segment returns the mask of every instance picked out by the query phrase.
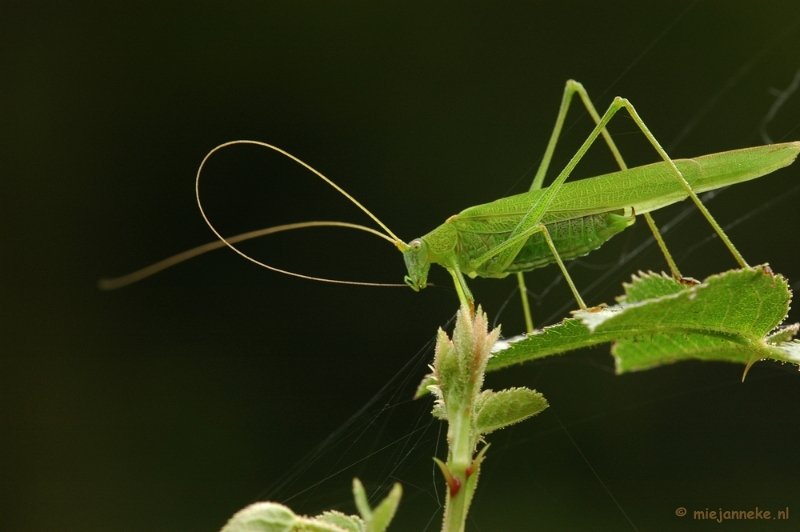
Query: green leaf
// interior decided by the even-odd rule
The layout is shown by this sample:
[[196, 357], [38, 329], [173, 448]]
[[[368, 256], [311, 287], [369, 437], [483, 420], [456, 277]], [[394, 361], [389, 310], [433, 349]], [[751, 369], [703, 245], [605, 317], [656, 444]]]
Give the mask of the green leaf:
[[548, 404], [542, 394], [527, 388], [512, 388], [496, 392], [485, 390], [480, 394], [476, 402], [475, 429], [477, 433], [483, 435], [529, 418], [547, 408]]
[[395, 483], [388, 496], [374, 509], [372, 518], [367, 524], [367, 532], [383, 532], [387, 529], [397, 510], [402, 494], [402, 488], [399, 483]]
[[420, 383], [412, 399], [418, 399], [427, 395], [431, 393], [430, 386], [437, 386], [438, 380], [435, 375], [432, 373], [425, 376]]
[[291, 532], [299, 522], [298, 517], [287, 507], [273, 502], [259, 502], [246, 507], [235, 514], [221, 530], [221, 532]]
[[687, 288], [688, 286], [663, 273], [660, 274], [639, 272], [639, 274], [632, 277], [632, 282], [623, 284], [626, 293], [616, 299], [619, 304], [629, 304], [662, 297], [668, 295], [676, 294]]
[[333, 525], [347, 532], [365, 532], [365, 524], [359, 517], [347, 515], [337, 511], [327, 511], [315, 517], [316, 520]]
[[[666, 296], [613, 307], [599, 312], [580, 312], [576, 314], [591, 330], [601, 332], [616, 331], [624, 335], [633, 336], [656, 333], [691, 332], [714, 335], [746, 344], [753, 340], [760, 341], [786, 317], [791, 297], [786, 280], [780, 276], [776, 276], [768, 270], [759, 267], [750, 269], [734, 270], [710, 277], [700, 284]], [[646, 285], [640, 291], [664, 285], [656, 276], [634, 278], [633, 285]]]
[[625, 285], [625, 295], [620, 297], [618, 306], [577, 312], [576, 316], [528, 337], [495, 354], [486, 370], [492, 370], [521, 362], [607, 342], [617, 342], [612, 349], [619, 373], [650, 368], [663, 364], [687, 359], [718, 360], [747, 364], [765, 358], [794, 363], [800, 362], [800, 351], [795, 343], [788, 342], [798, 330], [796, 325], [777, 330], [768, 336], [787, 315], [791, 295], [786, 280], [764, 266], [741, 270], [733, 270], [709, 277], [702, 283], [688, 287], [664, 275], [641, 274]]
[[365, 491], [363, 485], [358, 478], [353, 478], [353, 493], [356, 507], [363, 520], [368, 523], [372, 516], [372, 510], [368, 502], [367, 496]]
[[536, 331], [524, 339], [515, 342], [505, 349], [493, 352], [485, 371], [492, 371], [524, 362], [577, 349], [615, 341], [618, 336], [613, 333], [592, 333], [580, 319], [574, 318], [567, 318], [559, 324]]
[[402, 495], [402, 488], [399, 483], [395, 483], [392, 489], [385, 499], [379, 503], [377, 507], [373, 510], [370, 506], [363, 486], [359, 479], [354, 478], [353, 483], [353, 490], [356, 506], [364, 522], [366, 532], [383, 532], [389, 525], [396, 512], [398, 506]]

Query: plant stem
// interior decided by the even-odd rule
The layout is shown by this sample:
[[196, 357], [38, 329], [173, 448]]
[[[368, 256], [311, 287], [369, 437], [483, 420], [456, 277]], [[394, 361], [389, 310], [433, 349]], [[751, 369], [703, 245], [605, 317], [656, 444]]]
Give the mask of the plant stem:
[[458, 314], [452, 342], [441, 332], [434, 369], [440, 387], [439, 394], [446, 411], [448, 426], [447, 438], [449, 447], [447, 464], [439, 463], [447, 483], [447, 496], [443, 521], [443, 532], [463, 532], [467, 515], [476, 485], [480, 461], [472, 459], [480, 436], [474, 426], [474, 417], [477, 399], [481, 391], [483, 376], [490, 349], [498, 333], [488, 333], [486, 317], [479, 308], [476, 314], [466, 307], [462, 307]]
[[463, 532], [470, 501], [473, 490], [467, 490], [467, 471], [472, 463], [472, 453], [475, 443], [471, 434], [470, 426], [471, 420], [471, 408], [468, 406], [459, 410], [455, 416], [450, 417], [448, 435], [450, 450], [447, 468], [453, 478], [448, 483], [447, 498], [443, 526], [443, 532]]
[[484, 445], [475, 456], [477, 447], [484, 435], [528, 418], [547, 407], [547, 401], [536, 391], [521, 386], [498, 391], [482, 390], [486, 366], [491, 354], [491, 350], [499, 335], [499, 328], [489, 332], [487, 318], [479, 306], [476, 312], [465, 304], [458, 312], [452, 339], [440, 329], [438, 333], [432, 375], [426, 376], [418, 390], [429, 391], [437, 398], [432, 414], [448, 423], [447, 440], [449, 448], [446, 464], [434, 458], [448, 484], [442, 532], [463, 532], [468, 511], [476, 488], [481, 466], [488, 444]]

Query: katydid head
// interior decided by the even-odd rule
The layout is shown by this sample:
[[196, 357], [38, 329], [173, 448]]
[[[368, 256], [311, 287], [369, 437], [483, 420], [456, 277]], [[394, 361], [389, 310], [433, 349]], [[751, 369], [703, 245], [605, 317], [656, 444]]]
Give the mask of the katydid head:
[[414, 239], [403, 252], [404, 259], [409, 274], [404, 279], [405, 283], [415, 291], [425, 288], [427, 284], [427, 278], [430, 267], [430, 262], [428, 259], [428, 250], [427, 245], [423, 239]]

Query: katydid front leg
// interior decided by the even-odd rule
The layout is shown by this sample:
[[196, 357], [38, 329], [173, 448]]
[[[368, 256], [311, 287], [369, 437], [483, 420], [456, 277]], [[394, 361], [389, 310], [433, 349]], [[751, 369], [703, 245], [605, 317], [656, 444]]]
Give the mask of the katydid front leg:
[[461, 305], [469, 308], [471, 316], [474, 316], [475, 307], [474, 302], [474, 298], [464, 278], [462, 273], [457, 265], [453, 265], [446, 268], [454, 279], [454, 283], [459, 297]]

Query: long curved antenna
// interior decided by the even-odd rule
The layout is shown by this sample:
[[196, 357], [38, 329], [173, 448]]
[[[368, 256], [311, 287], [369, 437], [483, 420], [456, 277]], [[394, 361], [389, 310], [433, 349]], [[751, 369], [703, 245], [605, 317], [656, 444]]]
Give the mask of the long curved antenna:
[[[113, 290], [136, 282], [174, 265], [209, 251], [226, 246], [253, 263], [276, 272], [305, 279], [338, 284], [369, 286], [406, 287], [406, 284], [377, 283], [338, 280], [305, 275], [277, 268], [256, 260], [236, 248], [232, 244], [257, 237], [295, 229], [328, 226], [358, 229], [378, 236], [392, 243], [401, 251], [409, 250], [409, 246], [401, 240], [382, 222], [365, 207], [348, 193], [314, 168], [284, 150], [263, 142], [250, 140], [238, 140], [220, 144], [207, 153], [201, 162], [197, 172], [195, 187], [196, 198], [202, 217], [219, 240], [183, 252], [131, 273], [117, 278], [98, 280], [98, 288], [102, 290]], [[238, 144], [250, 144], [269, 148], [282, 154], [314, 173], [356, 205], [386, 231], [388, 235], [374, 229], [362, 225], [335, 221], [315, 221], [287, 224], [244, 233], [227, 239], [218, 232], [205, 214], [199, 195], [199, 184], [200, 176], [205, 164], [212, 154], [223, 148]]]
[[[102, 290], [112, 290], [120, 288], [141, 280], [172, 266], [207, 252], [224, 247], [230, 243], [231, 244], [284, 231], [313, 227], [342, 227], [356, 229], [371, 233], [393, 243], [392, 239], [386, 235], [372, 228], [356, 224], [336, 221], [310, 221], [283, 225], [252, 231], [234, 236], [224, 240], [219, 240], [202, 245], [178, 254], [126, 275], [109, 279], [102, 279], [98, 281], [98, 288]], [[268, 268], [279, 272], [304, 278], [342, 284], [351, 284], [371, 286], [394, 286], [405, 287], [405, 284], [393, 284], [341, 281], [307, 276], [286, 271], [262, 264]]]
[[203, 210], [199, 195], [199, 185], [200, 175], [205, 164], [212, 154], [220, 150], [231, 145], [244, 144], [254, 145], [271, 149], [291, 159], [307, 169], [319, 177], [343, 195], [377, 223], [391, 238], [394, 244], [402, 251], [408, 250], [409, 246], [395, 235], [391, 230], [372, 213], [352, 196], [339, 186], [320, 172], [303, 161], [289, 153], [275, 146], [260, 141], [248, 140], [237, 140], [228, 142], [218, 145], [205, 155], [198, 169], [196, 180], [196, 198], [202, 215], [206, 222], [212, 230], [220, 239], [224, 241], [224, 239], [215, 229], [206, 216]]
[[228, 146], [239, 144], [249, 144], [268, 148], [286, 156], [304, 167], [319, 177], [347, 198], [364, 212], [389, 234], [388, 240], [392, 241], [399, 250], [404, 251], [408, 250], [409, 246], [401, 240], [382, 222], [365, 207], [348, 193], [320, 172], [298, 158], [275, 146], [260, 141], [248, 140], [237, 140], [220, 144], [207, 153], [201, 162], [197, 172], [195, 186], [196, 198], [201, 215], [209, 227], [220, 240], [239, 255], [254, 263], [270, 270], [301, 278], [337, 284], [344, 284], [374, 286], [403, 286], [401, 285], [390, 285], [378, 283], [368, 283], [345, 281], [302, 275], [270, 266], [251, 257], [238, 249], [222, 236], [211, 223], [204, 211], [199, 192], [199, 180], [206, 161], [216, 152]]

